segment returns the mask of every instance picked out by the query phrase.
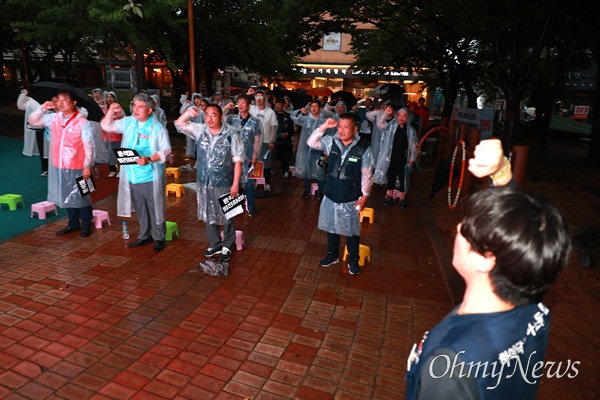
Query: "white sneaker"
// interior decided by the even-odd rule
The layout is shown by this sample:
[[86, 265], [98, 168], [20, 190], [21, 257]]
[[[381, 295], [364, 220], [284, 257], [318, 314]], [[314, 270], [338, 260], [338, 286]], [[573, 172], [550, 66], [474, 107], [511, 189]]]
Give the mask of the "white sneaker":
[[43, 177], [47, 177], [48, 175], [48, 171], [45, 171], [41, 173], [42, 178]]
[[289, 178], [289, 172], [285, 172], [287, 173], [284, 173], [284, 178], [287, 179]]
[[116, 176], [117, 174], [117, 172], [113, 171], [111, 171], [108, 176], [108, 178], [112, 178]]
[[119, 178], [120, 177], [120, 173], [118, 172], [117, 172], [115, 177]]
[[271, 187], [270, 188], [270, 184], [265, 184], [264, 186], [264, 190], [266, 191], [270, 191]]

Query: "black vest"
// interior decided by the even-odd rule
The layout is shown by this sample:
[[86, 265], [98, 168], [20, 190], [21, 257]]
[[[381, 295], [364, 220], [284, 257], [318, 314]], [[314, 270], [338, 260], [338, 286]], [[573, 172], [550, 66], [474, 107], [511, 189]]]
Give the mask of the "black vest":
[[331, 200], [336, 203], [344, 203], [357, 200], [361, 195], [361, 171], [363, 155], [369, 146], [368, 142], [361, 138], [350, 150], [346, 158], [342, 161], [342, 152], [334, 139], [332, 142], [332, 147], [328, 157], [327, 173], [325, 181], [325, 195]]

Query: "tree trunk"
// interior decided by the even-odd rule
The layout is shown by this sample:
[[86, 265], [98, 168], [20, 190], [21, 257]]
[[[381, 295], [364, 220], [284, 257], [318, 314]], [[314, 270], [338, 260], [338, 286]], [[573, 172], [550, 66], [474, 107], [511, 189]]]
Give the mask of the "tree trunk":
[[136, 80], [136, 84], [137, 92], [141, 91], [146, 89], [145, 69], [145, 65], [144, 54], [143, 49], [135, 45], [131, 45], [135, 53], [135, 64]]
[[505, 154], [508, 154], [511, 150], [513, 145], [518, 144], [520, 136], [519, 128], [520, 120], [520, 99], [512, 98], [508, 98], [506, 104], [506, 110], [504, 120], [504, 127], [502, 139]]
[[[9, 102], [7, 89], [4, 74], [1, 74], [0, 79], [0, 104], [5, 105]], [[4, 57], [3, 46], [0, 46], [0, 65], [4, 65]]]

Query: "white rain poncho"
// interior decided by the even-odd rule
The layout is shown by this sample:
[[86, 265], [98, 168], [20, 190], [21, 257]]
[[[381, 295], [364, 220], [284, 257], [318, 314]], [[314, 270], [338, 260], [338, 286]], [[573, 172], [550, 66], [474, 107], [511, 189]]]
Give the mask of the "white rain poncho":
[[[102, 126], [108, 131], [124, 134], [120, 146], [124, 148], [135, 149], [141, 157], [146, 156], [151, 156], [158, 153], [161, 159], [145, 166], [133, 165], [122, 165], [119, 171], [119, 184], [117, 206], [117, 215], [121, 217], [131, 217], [131, 197], [130, 182], [135, 184], [137, 175], [135, 168], [152, 168], [153, 180], [153, 198], [155, 207], [154, 212], [158, 225], [166, 221], [166, 158], [171, 152], [171, 146], [167, 130], [155, 120], [153, 113], [148, 120], [143, 122], [137, 121], [134, 116], [129, 116], [119, 120], [115, 120], [110, 127]], [[140, 147], [138, 138], [142, 133], [150, 139], [144, 142], [149, 146]]]
[[154, 115], [157, 122], [158, 122], [164, 127], [166, 127], [167, 123], [167, 119], [166, 115], [164, 111], [160, 106], [160, 98], [158, 95], [154, 94], [149, 96], [155, 101], [156, 107], [154, 111]]
[[[395, 117], [389, 122], [383, 121], [381, 117], [378, 122], [379, 128], [383, 130], [382, 136], [381, 147], [379, 157], [376, 162], [374, 174], [374, 183], [384, 185], [388, 182], [386, 175], [391, 161], [392, 149], [395, 133], [398, 127], [398, 121]], [[417, 157], [417, 147], [418, 143], [416, 130], [407, 122], [406, 122], [408, 141], [408, 148], [406, 156], [406, 163], [415, 162]], [[408, 192], [410, 180], [410, 173], [405, 174], [404, 191]], [[404, 112], [408, 115], [408, 109], [402, 108], [397, 113]]]
[[371, 135], [371, 149], [373, 157], [376, 164], [378, 160], [383, 138], [381, 127], [380, 129], [377, 124], [379, 120], [383, 117], [384, 110], [374, 110], [366, 113], [366, 118], [373, 123]]
[[[196, 117], [190, 118], [190, 121], [196, 123], [204, 123], [204, 113], [200, 106], [196, 107], [194, 103], [194, 99], [198, 98], [202, 99], [202, 95], [199, 93], [193, 93], [191, 97], [191, 102], [187, 103], [187, 96], [182, 95], [182, 105], [180, 108], [180, 114], [183, 114], [188, 108], [193, 107], [198, 111], [198, 115]], [[186, 157], [196, 158], [196, 142], [194, 138], [186, 136]]]
[[311, 148], [307, 145], [307, 141], [312, 132], [326, 121], [327, 117], [323, 116], [316, 118], [311, 114], [307, 115], [301, 114], [301, 110], [296, 110], [291, 115], [293, 122], [297, 125], [302, 126], [301, 134], [298, 143], [296, 158], [296, 163], [293, 175], [298, 178], [324, 180], [324, 169], [317, 164], [323, 152]]
[[[114, 132], [107, 132], [103, 130], [102, 133], [104, 155], [98, 151], [98, 144], [96, 151], [96, 159], [98, 163], [107, 163], [111, 165], [118, 165], [116, 155], [113, 149], [121, 147], [122, 134]], [[119, 109], [119, 111], [114, 113], [113, 120], [118, 120], [123, 119], [126, 115], [124, 109]], [[106, 96], [109, 94], [113, 96], [115, 102], [118, 102], [116, 93], [112, 91], [104, 92], [105, 104], [106, 102]], [[102, 108], [106, 115], [108, 104]]]
[[[318, 228], [327, 232], [347, 236], [360, 236], [360, 214], [355, 208], [355, 204], [358, 199], [349, 202], [341, 203], [336, 203], [327, 197], [327, 192], [321, 203], [318, 224]], [[308, 145], [320, 151], [330, 153], [334, 140], [341, 152], [341, 158], [342, 162], [346, 159], [351, 149], [357, 144], [360, 139], [358, 135], [355, 136], [354, 141], [345, 147], [340, 140], [338, 134], [331, 136], [322, 136], [317, 127], [312, 134], [308, 141]], [[371, 190], [373, 161], [370, 148], [367, 148], [363, 155], [361, 167], [361, 190], [363, 195], [369, 195]]]
[[197, 154], [197, 167], [196, 188], [198, 204], [198, 218], [208, 224], [217, 225], [223, 225], [227, 220], [218, 201], [219, 197], [230, 192], [233, 184], [235, 162], [244, 162], [244, 153], [242, 141], [239, 135], [231, 129], [230, 125], [224, 124], [218, 134], [213, 136], [206, 124], [199, 124], [187, 122], [181, 124], [174, 124], [179, 132], [192, 137], [196, 140]]
[[[36, 140], [36, 132], [30, 128], [34, 127], [28, 123], [29, 116], [40, 107], [39, 103], [25, 94], [21, 93], [17, 100], [17, 109], [25, 111], [24, 130], [24, 139], [23, 154], [27, 156], [40, 155]], [[48, 158], [48, 142], [44, 134], [44, 149], [42, 149], [44, 158]]]
[[261, 159], [260, 152], [261, 151], [262, 125], [259, 120], [250, 115], [248, 120], [242, 128], [240, 114], [235, 114], [233, 115], [228, 115], [226, 121], [232, 130], [239, 134], [243, 144], [244, 152], [244, 162], [242, 168], [242, 175], [240, 179], [240, 183], [246, 183], [251, 161], [253, 157], [256, 157], [257, 161]]
[[94, 137], [91, 125], [78, 110], [68, 118], [63, 117], [62, 112], [54, 113], [45, 113], [41, 107], [30, 115], [29, 121], [31, 125], [47, 127], [50, 134], [49, 167], [48, 174], [48, 196], [47, 200], [62, 208], [79, 208], [91, 205], [91, 200], [89, 195], [82, 197], [75, 178], [83, 176], [83, 167], [91, 167], [94, 162]]

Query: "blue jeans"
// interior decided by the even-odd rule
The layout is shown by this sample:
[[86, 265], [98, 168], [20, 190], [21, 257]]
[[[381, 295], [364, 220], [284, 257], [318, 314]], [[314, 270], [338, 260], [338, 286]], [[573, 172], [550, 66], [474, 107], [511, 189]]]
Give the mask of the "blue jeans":
[[246, 182], [245, 187], [245, 193], [247, 200], [248, 207], [248, 211], [250, 214], [254, 214], [255, 209], [254, 182], [256, 181], [250, 179]]

